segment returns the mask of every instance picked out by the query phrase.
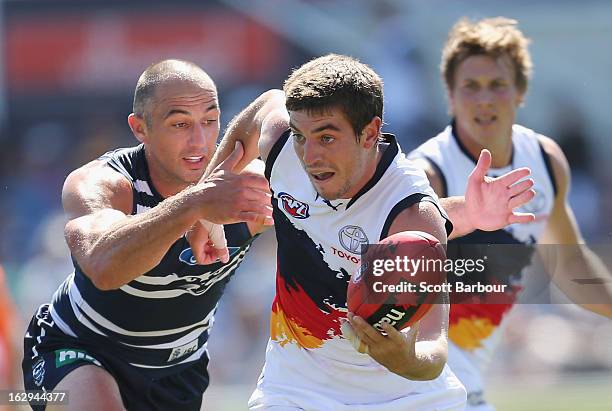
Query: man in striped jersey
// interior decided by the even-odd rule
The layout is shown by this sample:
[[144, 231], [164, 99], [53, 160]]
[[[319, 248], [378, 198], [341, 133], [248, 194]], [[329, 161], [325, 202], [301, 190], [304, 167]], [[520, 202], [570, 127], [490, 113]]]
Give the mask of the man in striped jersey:
[[[59, 390], [69, 392], [69, 404], [60, 406], [62, 410], [200, 410], [203, 393], [208, 384], [206, 344], [216, 307], [226, 284], [246, 253], [255, 235], [271, 222], [270, 196], [266, 179], [255, 170], [235, 174], [232, 169], [242, 157], [242, 147], [238, 144], [232, 155], [203, 181], [199, 182], [214, 152], [219, 130], [219, 106], [215, 84], [201, 68], [187, 61], [167, 60], [150, 66], [141, 76], [135, 90], [133, 113], [128, 117], [129, 126], [141, 145], [112, 151], [74, 171], [66, 178], [61, 199], [68, 219], [64, 232], [75, 268], [53, 296], [52, 303], [41, 306], [33, 318], [26, 334], [23, 367], [25, 388], [44, 391]], [[230, 255], [220, 256], [225, 262], [211, 260], [208, 265], [198, 265], [184, 234], [201, 218], [224, 226]], [[32, 405], [34, 409], [45, 409], [44, 405]]]

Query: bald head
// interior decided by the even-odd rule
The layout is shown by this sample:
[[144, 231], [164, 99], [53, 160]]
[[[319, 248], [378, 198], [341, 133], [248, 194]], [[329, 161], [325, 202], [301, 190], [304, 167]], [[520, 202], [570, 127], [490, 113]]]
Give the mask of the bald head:
[[213, 81], [207, 73], [194, 63], [187, 61], [174, 59], [170, 59], [155, 63], [148, 67], [141, 75], [137, 83], [134, 95], [133, 106], [133, 112], [138, 116], [145, 119], [148, 127], [151, 127], [151, 117], [150, 119], [151, 106], [155, 101], [156, 92], [160, 87], [176, 82], [187, 82], [209, 90], [217, 90]]

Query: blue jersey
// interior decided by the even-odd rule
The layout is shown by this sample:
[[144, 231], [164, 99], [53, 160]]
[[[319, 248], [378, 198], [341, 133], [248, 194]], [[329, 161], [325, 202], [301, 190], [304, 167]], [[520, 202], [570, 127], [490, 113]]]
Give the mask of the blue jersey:
[[[64, 333], [96, 345], [102, 344], [131, 365], [152, 369], [167, 368], [197, 360], [206, 354], [206, 344], [217, 305], [227, 283], [243, 259], [253, 239], [245, 223], [225, 225], [225, 231], [231, 258], [227, 264], [217, 263], [203, 266], [197, 264], [187, 241], [184, 235], [174, 243], [157, 266], [116, 290], [102, 291], [96, 288], [73, 258], [75, 270], [62, 284], [54, 295], [50, 311], [53, 320]], [[143, 145], [137, 147], [120, 149], [105, 154], [99, 159], [127, 178], [132, 183], [134, 200], [132, 214], [141, 213], [164, 201], [151, 182]]]

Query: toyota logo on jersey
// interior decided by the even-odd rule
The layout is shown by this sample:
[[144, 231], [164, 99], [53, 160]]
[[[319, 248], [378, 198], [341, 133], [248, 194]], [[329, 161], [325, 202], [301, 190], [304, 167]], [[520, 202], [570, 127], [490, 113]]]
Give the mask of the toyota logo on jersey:
[[309, 217], [309, 206], [301, 201], [297, 200], [289, 194], [284, 192], [280, 192], [278, 197], [282, 204], [285, 211], [293, 217], [297, 219], [305, 219]]
[[[339, 240], [342, 246], [348, 251], [355, 254], [361, 254], [366, 251], [368, 242], [368, 238], [362, 228], [358, 226], [348, 225], [342, 228], [339, 232]], [[362, 250], [362, 245], [366, 247]]]

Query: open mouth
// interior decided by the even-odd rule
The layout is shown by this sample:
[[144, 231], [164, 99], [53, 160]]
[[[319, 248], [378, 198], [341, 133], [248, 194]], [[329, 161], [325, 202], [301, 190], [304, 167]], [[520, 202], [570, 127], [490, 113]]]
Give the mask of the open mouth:
[[326, 181], [332, 178], [335, 173], [333, 172], [323, 172], [319, 173], [310, 173], [314, 180], [321, 182]]
[[497, 118], [497, 116], [493, 115], [491, 116], [482, 116], [474, 118], [474, 121], [478, 124], [483, 126], [487, 126], [492, 124], [496, 122]]
[[187, 157], [182, 157], [182, 158], [185, 163], [185, 167], [191, 170], [201, 170], [206, 164], [206, 160], [205, 156], [185, 156]]

